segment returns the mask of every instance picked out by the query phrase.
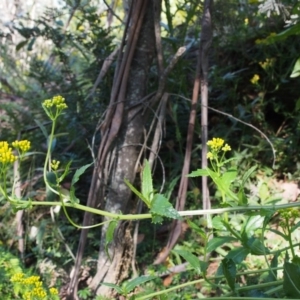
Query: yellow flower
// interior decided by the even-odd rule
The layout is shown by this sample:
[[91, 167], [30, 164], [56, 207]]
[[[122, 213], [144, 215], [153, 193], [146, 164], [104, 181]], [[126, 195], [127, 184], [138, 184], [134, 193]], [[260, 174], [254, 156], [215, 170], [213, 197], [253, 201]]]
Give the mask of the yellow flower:
[[244, 23], [246, 25], [250, 24], [249, 23], [249, 19], [247, 18], [245, 18]]
[[14, 141], [12, 144], [13, 147], [20, 150], [23, 153], [27, 152], [30, 149], [31, 145], [30, 141], [26, 140], [22, 140], [20, 141]]
[[212, 152], [208, 152], [207, 155], [207, 159], [213, 159], [213, 155]]
[[55, 96], [51, 99], [44, 100], [43, 105], [44, 107], [48, 108], [52, 108], [54, 106], [58, 109], [62, 110], [67, 108], [67, 106], [65, 102], [65, 98], [61, 97], [63, 96], [57, 95], [59, 96]]
[[58, 290], [55, 288], [53, 287], [49, 289], [50, 294], [53, 295], [58, 295]]
[[12, 282], [19, 282], [24, 278], [24, 274], [22, 273], [17, 273], [13, 275], [10, 280]]
[[258, 74], [256, 74], [250, 79], [252, 80], [250, 80], [252, 84], [257, 84], [257, 82], [258, 82], [260, 78]]
[[230, 151], [231, 149], [231, 147], [227, 144], [226, 143], [224, 147], [222, 147], [222, 151], [227, 152], [225, 151]]
[[263, 62], [259, 62], [259, 65], [264, 69], [266, 69], [272, 66], [275, 60], [274, 58], [268, 58]]
[[61, 161], [52, 160], [51, 165], [52, 170], [56, 171], [58, 169], [60, 162]]
[[5, 164], [13, 163], [17, 158], [18, 157], [14, 155], [12, 151], [12, 148], [10, 148], [8, 143], [5, 141], [0, 141], [0, 163]]
[[213, 138], [213, 139], [208, 141], [207, 144], [211, 149], [216, 151], [220, 150], [223, 145], [225, 141], [223, 139], [219, 138]]

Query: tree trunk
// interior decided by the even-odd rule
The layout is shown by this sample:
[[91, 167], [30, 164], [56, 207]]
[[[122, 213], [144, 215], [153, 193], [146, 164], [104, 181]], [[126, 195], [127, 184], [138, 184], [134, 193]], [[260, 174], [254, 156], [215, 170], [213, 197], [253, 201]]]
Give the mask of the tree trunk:
[[[105, 208], [106, 211], [119, 213], [128, 211], [128, 205], [131, 195], [129, 188], [124, 184], [124, 178], [132, 182], [135, 180], [135, 166], [138, 158], [145, 120], [142, 109], [146, 106], [140, 101], [145, 97], [147, 90], [147, 81], [149, 70], [151, 66], [155, 50], [153, 7], [153, 0], [137, 0], [148, 2], [146, 8], [144, 17], [136, 48], [130, 70], [124, 107], [122, 124], [119, 132], [113, 144], [113, 151], [111, 151], [111, 156], [114, 160], [112, 169], [110, 173], [110, 183]], [[132, 258], [132, 249], [133, 245], [131, 237], [131, 228], [130, 223], [126, 222], [120, 224], [116, 230], [115, 239], [108, 248], [110, 259], [107, 255], [105, 249], [105, 238], [107, 226], [102, 226], [101, 237], [101, 243], [98, 260], [97, 271], [90, 285], [91, 288], [97, 291], [97, 295], [110, 296], [110, 288], [99, 285], [101, 282], [118, 283], [128, 276], [127, 274]]]

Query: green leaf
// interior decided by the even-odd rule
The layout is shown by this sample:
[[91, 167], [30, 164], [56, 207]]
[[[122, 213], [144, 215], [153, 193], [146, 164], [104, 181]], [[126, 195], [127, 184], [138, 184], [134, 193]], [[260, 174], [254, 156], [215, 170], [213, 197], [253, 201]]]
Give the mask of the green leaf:
[[275, 229], [269, 228], [268, 230], [275, 233], [276, 234], [280, 236], [286, 240], [287, 242], [288, 238], [283, 232], [282, 234], [282, 232]]
[[46, 139], [48, 138], [48, 134], [46, 129], [45, 126], [38, 120], [36, 119], [34, 120], [37, 125], [41, 130]]
[[124, 283], [122, 286], [123, 292], [125, 289], [127, 293], [129, 293], [133, 290], [138, 286], [142, 284], [157, 278], [156, 276], [142, 276], [135, 278], [129, 281]]
[[156, 194], [151, 204], [151, 206], [150, 213], [154, 215], [154, 216], [157, 215], [162, 217], [166, 217], [174, 219], [182, 220], [182, 218], [177, 211], [177, 210], [174, 209], [172, 205], [164, 196], [160, 194]]
[[212, 239], [208, 242], [206, 251], [209, 253], [213, 251], [224, 244], [227, 243], [234, 241], [238, 240], [237, 239], [233, 237], [229, 236], [225, 236], [221, 237], [216, 237]]
[[28, 42], [28, 40], [23, 40], [25, 41], [22, 41], [16, 45], [16, 51], [18, 51], [25, 46]]
[[122, 287], [121, 289], [118, 285], [110, 283], [103, 282], [99, 284], [104, 285], [114, 289], [121, 295], [123, 294], [123, 292]]
[[232, 259], [224, 258], [222, 261], [222, 267], [223, 273], [226, 279], [229, 286], [232, 290], [233, 291], [235, 290], [235, 286], [236, 270], [236, 266], [233, 260]]
[[201, 272], [201, 267], [199, 258], [190, 252], [186, 250], [176, 250], [174, 249], [173, 251], [183, 257], [192, 267], [199, 275]]
[[65, 167], [64, 170], [63, 174], [58, 178], [57, 183], [61, 183], [69, 173], [70, 168], [72, 161], [69, 161]]
[[50, 152], [52, 153], [55, 148], [57, 141], [58, 140], [54, 137], [52, 140], [51, 145], [49, 145], [50, 143], [50, 136], [48, 136], [47, 141], [47, 148], [51, 147], [50, 148]]
[[[56, 186], [57, 182], [57, 180], [56, 176], [54, 172], [47, 172], [46, 177], [46, 179], [51, 188], [52, 187]], [[46, 197], [47, 201], [54, 201], [56, 200], [58, 196], [50, 189], [48, 185], [46, 185]]]
[[295, 78], [299, 76], [300, 74], [300, 59], [299, 57], [295, 64], [291, 75], [290, 76], [291, 78]]
[[31, 39], [27, 47], [28, 52], [29, 51], [32, 51], [34, 43], [35, 43], [36, 39], [35, 37]]
[[111, 260], [108, 249], [108, 245], [113, 241], [114, 235], [115, 230], [118, 224], [118, 221], [116, 220], [112, 220], [111, 222], [110, 220], [108, 227], [106, 231], [105, 246], [105, 250], [107, 257]]
[[285, 261], [284, 266], [283, 288], [283, 289], [286, 295], [292, 297], [299, 299], [300, 297], [300, 266], [293, 263], [286, 262]]
[[243, 175], [242, 180], [241, 189], [243, 189], [245, 185], [245, 184], [253, 172], [256, 170], [257, 166], [256, 165], [252, 167]]
[[205, 240], [207, 239], [207, 233], [201, 228], [196, 224], [189, 219], [187, 219], [187, 222], [190, 228], [194, 230]]
[[146, 160], [144, 160], [144, 167], [142, 175], [142, 188], [141, 186], [143, 196], [148, 199], [149, 199], [150, 204], [153, 199], [154, 193], [153, 189], [152, 178], [151, 169], [148, 161]]
[[213, 217], [212, 221], [212, 225], [215, 230], [224, 231], [226, 230], [226, 226], [224, 225], [223, 220], [220, 216], [216, 216], [214, 217]]
[[229, 251], [229, 252], [226, 256], [226, 258], [231, 259], [235, 264], [239, 264], [243, 261], [244, 261], [248, 254], [249, 254], [249, 250], [247, 248], [241, 247], [239, 247], [234, 249]]
[[221, 178], [224, 182], [226, 185], [230, 186], [231, 183], [236, 179], [237, 175], [237, 170], [235, 169], [230, 169], [226, 171], [221, 177]]
[[[277, 280], [277, 270], [269, 270], [267, 280], [267, 282], [273, 282]], [[271, 262], [270, 267], [274, 269], [278, 267], [278, 253], [276, 253], [272, 259]]]
[[[71, 182], [70, 195], [70, 201], [72, 204], [77, 203], [78, 203], [81, 201], [76, 197], [75, 192], [75, 183], [77, 183], [80, 178], [80, 177], [86, 170], [86, 169], [90, 167], [93, 163], [92, 163], [85, 165], [76, 170], [76, 171], [73, 177]], [[69, 170], [70, 164], [69, 162], [65, 171], [65, 172]]]
[[150, 208], [151, 204], [148, 198], [144, 197], [144, 195], [137, 190], [128, 180], [124, 179], [125, 184], [129, 187], [132, 192], [136, 195], [146, 204], [148, 208]]
[[209, 174], [207, 170], [208, 169], [199, 169], [195, 171], [194, 171], [186, 176], [189, 177], [194, 177], [205, 176], [209, 176]]
[[249, 236], [252, 236], [256, 230], [261, 228], [263, 225], [264, 219], [262, 216], [258, 215], [254, 216], [250, 216], [247, 220], [242, 230], [244, 232]]
[[295, 255], [292, 259], [292, 263], [298, 266], [300, 266], [300, 257], [296, 255], [296, 257]]
[[252, 237], [250, 238], [249, 238], [245, 246], [249, 248], [251, 254], [256, 255], [262, 255], [269, 254], [270, 252], [268, 248], [266, 248], [261, 240], [257, 238]]
[[237, 195], [232, 192], [229, 187], [227, 183], [223, 180], [222, 179], [218, 174], [213, 171], [209, 169], [207, 169], [207, 171], [209, 174], [209, 175], [217, 186], [220, 191], [224, 192], [226, 196], [227, 196], [232, 200], [236, 200], [234, 201], [238, 202], [238, 198]]
[[243, 206], [248, 204], [248, 199], [244, 191], [244, 189], [240, 189], [238, 193], [238, 200], [239, 198], [238, 202], [240, 206]]
[[270, 195], [269, 190], [269, 189], [266, 182], [263, 182], [260, 186], [258, 193], [262, 203], [263, 204]]
[[85, 165], [76, 170], [76, 171], [72, 179], [71, 185], [74, 185], [77, 181], [78, 183], [78, 181], [80, 177], [93, 163], [92, 163]]

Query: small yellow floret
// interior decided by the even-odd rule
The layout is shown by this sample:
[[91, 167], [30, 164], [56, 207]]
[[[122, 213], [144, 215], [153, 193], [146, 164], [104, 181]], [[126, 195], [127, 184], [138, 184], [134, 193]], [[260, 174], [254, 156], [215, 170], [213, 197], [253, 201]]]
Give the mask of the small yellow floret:
[[257, 82], [258, 82], [260, 78], [258, 74], [256, 74], [250, 79], [252, 80], [250, 80], [252, 84], [257, 84]]
[[222, 149], [224, 152], [232, 150], [231, 149], [231, 147], [227, 144], [224, 145], [226, 146], [222, 147]]

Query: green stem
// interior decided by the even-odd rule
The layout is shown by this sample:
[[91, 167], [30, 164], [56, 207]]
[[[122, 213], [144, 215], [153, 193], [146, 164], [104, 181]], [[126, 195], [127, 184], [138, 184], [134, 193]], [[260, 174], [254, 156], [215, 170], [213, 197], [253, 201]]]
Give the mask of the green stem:
[[[289, 208], [294, 207], [300, 207], [300, 202], [295, 202], [291, 203], [277, 205], [253, 206], [247, 206], [233, 207], [213, 209], [203, 210], [198, 210], [180, 211], [178, 212], [180, 216], [192, 216], [220, 214], [228, 212], [247, 211], [273, 210], [275, 211], [281, 209]], [[89, 207], [75, 203], [70, 203], [68, 202], [63, 204], [66, 205], [64, 206], [74, 208], [80, 210], [85, 211], [115, 219], [123, 220], [127, 220], [150, 219], [152, 214], [127, 214], [127, 215], [112, 213], [97, 209]], [[62, 202], [54, 202], [46, 201], [42, 202], [38, 201], [31, 201], [31, 205], [42, 206], [62, 206]], [[24, 204], [28, 202], [28, 201], [12, 199], [10, 198], [10, 202], [17, 204]], [[59, 194], [56, 190], [55, 192]]]
[[290, 247], [292, 254], [293, 258], [297, 257], [296, 256], [293, 245], [292, 238], [292, 234], [290, 226], [288, 222], [289, 220], [286, 219], [286, 221], [287, 227], [286, 225], [287, 232], [287, 236]]

